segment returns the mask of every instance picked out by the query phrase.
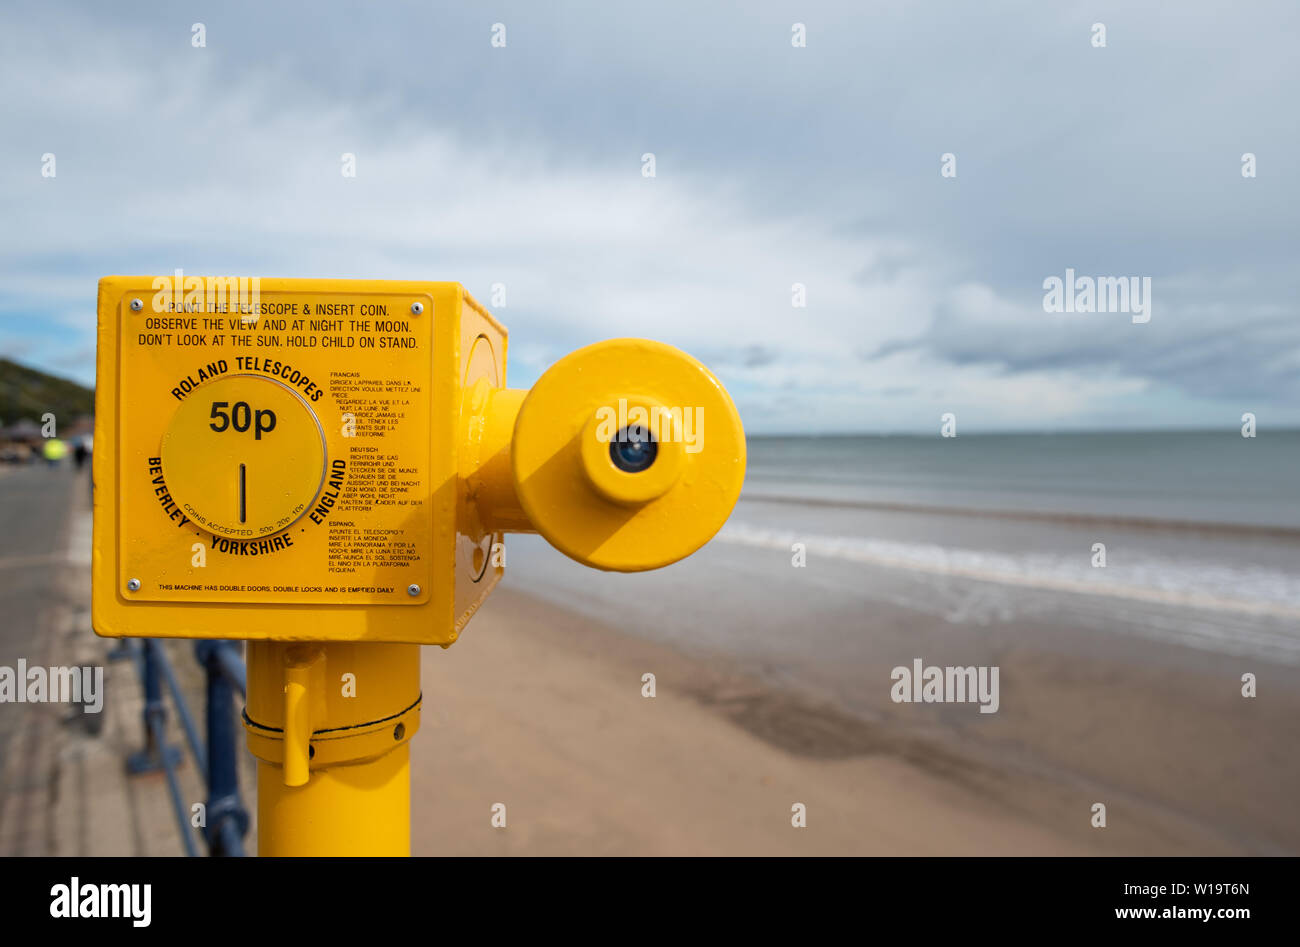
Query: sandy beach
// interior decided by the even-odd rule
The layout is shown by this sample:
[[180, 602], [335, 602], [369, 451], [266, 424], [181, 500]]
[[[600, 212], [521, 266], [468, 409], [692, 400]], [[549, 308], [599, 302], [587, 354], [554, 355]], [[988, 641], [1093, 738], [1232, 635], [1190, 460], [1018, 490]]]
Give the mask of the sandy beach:
[[[1273, 818], [1289, 811], [1280, 795], [1294, 790], [1295, 768], [1284, 749], [1294, 735], [1297, 701], [1270, 700], [1239, 708], [1230, 686], [1213, 696], [1204, 672], [1023, 647], [1001, 655], [1004, 679], [1023, 709], [1002, 716], [995, 739], [966, 740], [971, 719], [955, 720], [950, 706], [923, 724], [873, 723], [702, 658], [633, 637], [507, 588], [496, 594], [461, 642], [445, 653], [427, 650], [424, 663], [425, 722], [413, 748], [413, 851], [418, 854], [867, 854], [882, 855], [1069, 854], [1205, 854], [1296, 851], [1296, 823]], [[1106, 829], [1090, 827], [1090, 806], [1099, 800], [1109, 805]], [[807, 806], [807, 828], [791, 827], [791, 805]], [[507, 829], [489, 824], [494, 803], [507, 806]], [[656, 675], [657, 697], [641, 697], [642, 674]], [[1262, 712], [1271, 719], [1245, 728], [1243, 715]], [[1275, 742], [1242, 738], [1246, 733], [1273, 733]], [[1181, 788], [1182, 806], [1161, 801]]]
[[[940, 770], [951, 760], [926, 758], [921, 746], [890, 746], [886, 735], [829, 707], [806, 704], [738, 674], [727, 674], [653, 643], [630, 638], [524, 595], [503, 590], [477, 619], [471, 634], [447, 653], [425, 653], [423, 730], [413, 749], [413, 854], [478, 854], [741, 855], [1081, 853], [1095, 850], [1085, 832], [1065, 833], [1028, 823], [977, 787], [945, 776]], [[491, 806], [499, 801], [507, 806], [507, 829], [490, 826]], [[795, 802], [807, 807], [807, 828], [790, 825]], [[645, 672], [656, 675], [656, 697], [640, 696]]]

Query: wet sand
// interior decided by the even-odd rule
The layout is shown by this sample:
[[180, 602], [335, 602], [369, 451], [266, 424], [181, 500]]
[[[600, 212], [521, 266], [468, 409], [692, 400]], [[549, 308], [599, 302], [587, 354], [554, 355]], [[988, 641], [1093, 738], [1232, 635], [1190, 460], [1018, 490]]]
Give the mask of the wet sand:
[[[413, 852], [417, 854], [876, 854], [881, 855], [1294, 853], [1300, 846], [1290, 800], [1294, 799], [1297, 704], [1293, 669], [1285, 682], [1263, 675], [1269, 699], [1243, 700], [1234, 686], [1193, 661], [1182, 667], [1153, 645], [1147, 661], [1130, 651], [1110, 657], [1033, 630], [1042, 644], [1002, 649], [1002, 709], [983, 717], [970, 705], [899, 705], [875, 719], [738, 669], [731, 661], [638, 638], [509, 587], [498, 590], [454, 648], [424, 652], [424, 724], [413, 745]], [[1090, 826], [1094, 802], [1107, 804], [1107, 828]], [[806, 805], [807, 828], [791, 827], [792, 804]], [[916, 623], [916, 615], [901, 609], [876, 623]], [[641, 697], [643, 673], [656, 674], [657, 696]], [[495, 803], [506, 805], [506, 829], [490, 824]]]

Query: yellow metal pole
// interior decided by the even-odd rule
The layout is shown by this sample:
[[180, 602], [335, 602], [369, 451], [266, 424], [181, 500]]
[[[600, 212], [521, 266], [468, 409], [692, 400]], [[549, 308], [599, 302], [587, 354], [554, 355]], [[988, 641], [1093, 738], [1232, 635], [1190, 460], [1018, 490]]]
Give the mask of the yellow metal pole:
[[258, 851], [260, 856], [408, 856], [410, 852], [410, 797], [409, 744], [405, 744], [376, 759], [359, 764], [334, 766], [315, 772], [303, 787], [285, 787], [279, 767], [260, 760], [258, 766]]
[[250, 751], [258, 758], [258, 849], [263, 856], [410, 855], [409, 741], [420, 725], [419, 645], [253, 641], [248, 646], [248, 697], [245, 723]]

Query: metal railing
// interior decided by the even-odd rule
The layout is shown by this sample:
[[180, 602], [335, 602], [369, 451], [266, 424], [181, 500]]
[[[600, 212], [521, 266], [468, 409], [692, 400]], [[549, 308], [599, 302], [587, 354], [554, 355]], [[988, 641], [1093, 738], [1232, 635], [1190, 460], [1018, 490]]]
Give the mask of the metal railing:
[[187, 856], [199, 855], [191, 818], [180, 788], [176, 770], [183, 758], [179, 748], [166, 742], [167, 705], [162, 692], [164, 683], [170, 692], [197, 770], [207, 790], [200, 832], [211, 856], [241, 856], [250, 818], [241, 800], [238, 782], [238, 734], [235, 694], [246, 694], [246, 671], [235, 641], [195, 640], [195, 657], [206, 672], [206, 745], [201, 737], [160, 639], [125, 639], [109, 658], [130, 658], [135, 663], [145, 696], [143, 715], [145, 746], [127, 759], [128, 770], [133, 773], [164, 771], [173, 808]]

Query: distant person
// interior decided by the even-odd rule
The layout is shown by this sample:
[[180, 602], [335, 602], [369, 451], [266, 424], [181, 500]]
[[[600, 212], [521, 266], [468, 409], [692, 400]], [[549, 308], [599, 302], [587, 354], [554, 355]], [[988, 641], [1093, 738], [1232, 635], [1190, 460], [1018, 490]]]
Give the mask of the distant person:
[[79, 438], [76, 443], [74, 450], [75, 467], [79, 471], [83, 469], [90, 454], [85, 438]]
[[49, 438], [44, 441], [43, 449], [43, 455], [49, 467], [53, 468], [58, 466], [67, 453], [67, 448], [63, 441], [56, 438]]

